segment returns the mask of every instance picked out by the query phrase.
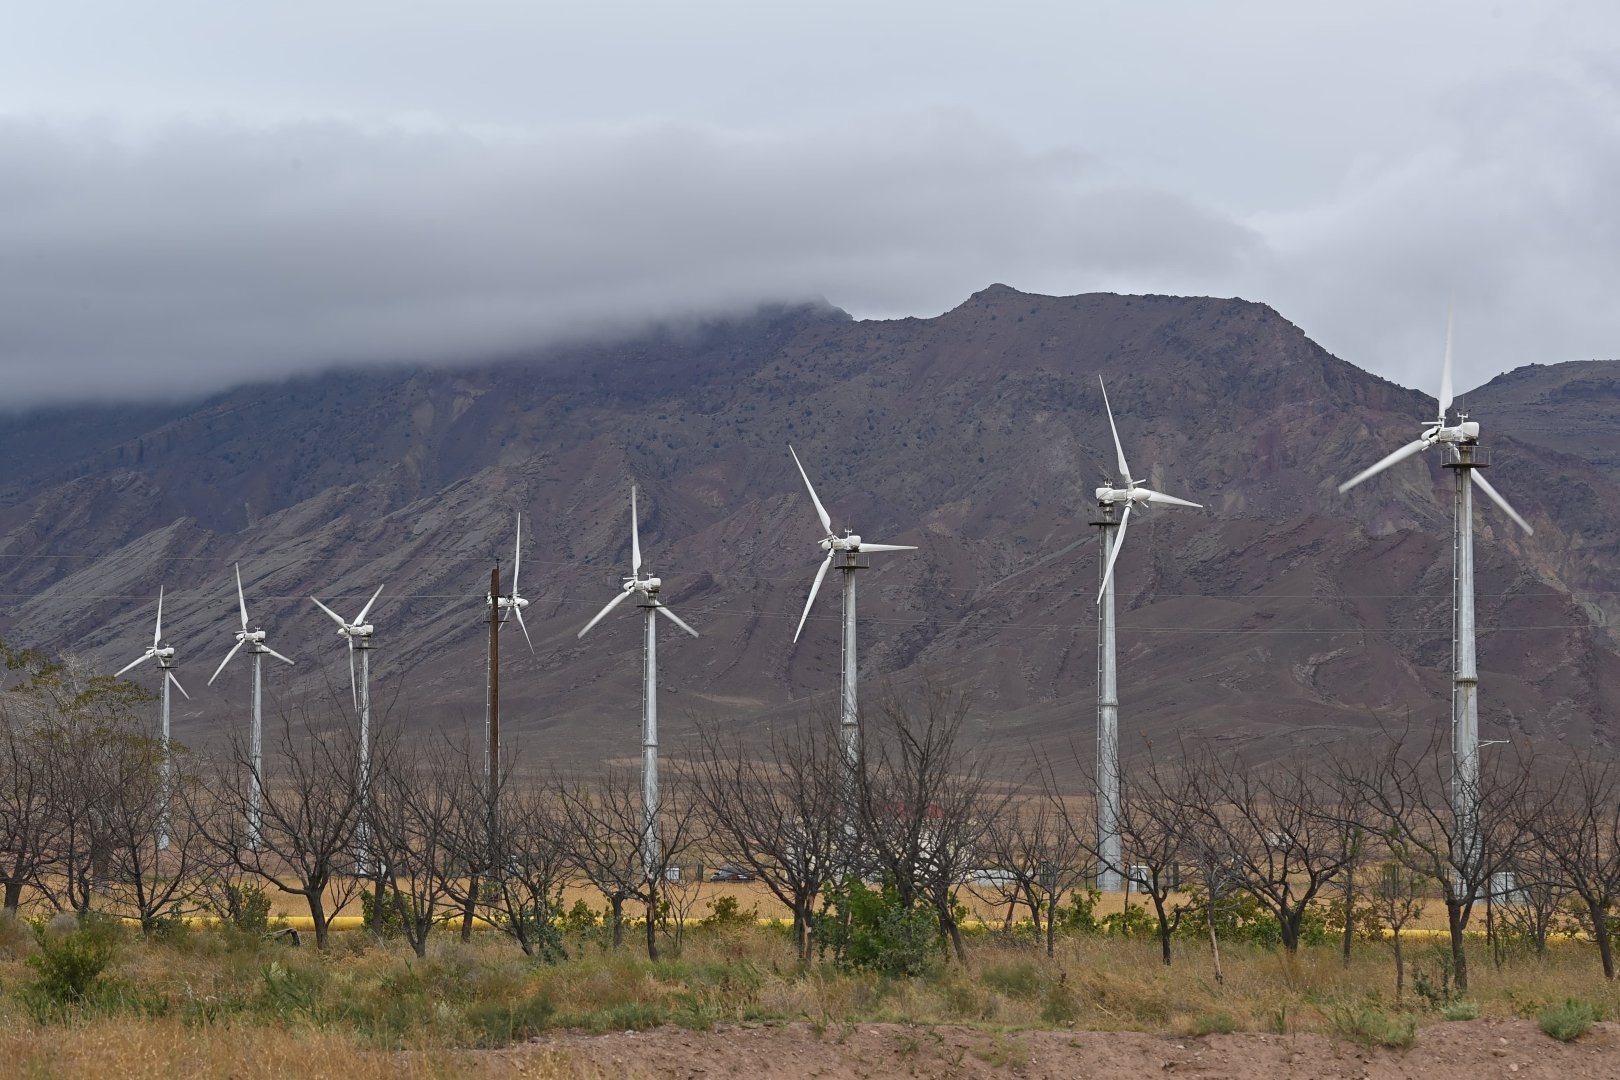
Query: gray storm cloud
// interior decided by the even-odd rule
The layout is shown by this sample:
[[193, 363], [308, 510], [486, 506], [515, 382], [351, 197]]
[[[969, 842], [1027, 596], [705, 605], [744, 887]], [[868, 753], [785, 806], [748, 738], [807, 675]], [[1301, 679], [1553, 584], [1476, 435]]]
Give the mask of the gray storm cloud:
[[191, 121], [125, 126], [18, 117], [0, 120], [0, 364], [10, 406], [81, 397], [185, 395], [335, 364], [472, 360], [575, 336], [629, 329], [650, 319], [823, 297], [863, 318], [940, 312], [993, 280], [1052, 294], [1102, 289], [1243, 296], [1269, 303], [1345, 358], [1413, 386], [1433, 382], [1448, 293], [1458, 301], [1459, 386], [1519, 364], [1612, 355], [1620, 320], [1599, 300], [1620, 286], [1612, 192], [1620, 178], [1614, 85], [1599, 78], [1540, 76], [1468, 87], [1421, 146], [1364, 160], [1337, 190], [1308, 202], [1237, 212], [1197, 197], [1195, 184], [1150, 183], [1078, 146], [1036, 149], [966, 110], [865, 117], [853, 125], [766, 132], [671, 122], [529, 130], [461, 128], [441, 123]]

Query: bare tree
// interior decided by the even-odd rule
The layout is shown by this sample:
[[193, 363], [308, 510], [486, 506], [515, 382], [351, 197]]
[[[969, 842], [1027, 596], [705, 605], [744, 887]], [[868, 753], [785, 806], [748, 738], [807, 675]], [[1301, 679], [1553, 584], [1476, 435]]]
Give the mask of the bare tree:
[[714, 723], [699, 726], [696, 754], [690, 765], [692, 795], [702, 809], [712, 850], [720, 860], [749, 870], [792, 912], [794, 942], [801, 961], [810, 961], [815, 905], [825, 885], [835, 877], [846, 817], [843, 763], [836, 743], [814, 719], [801, 721], [784, 731], [773, 731], [763, 758], [755, 759], [739, 739], [728, 739]]
[[34, 887], [39, 883], [52, 818], [49, 791], [48, 758], [25, 711], [8, 702], [0, 710], [0, 882], [4, 887], [3, 907], [6, 914], [16, 916], [25, 888]]
[[1286, 951], [1297, 953], [1304, 918], [1312, 903], [1349, 865], [1357, 850], [1352, 834], [1343, 825], [1353, 796], [1329, 769], [1317, 768], [1300, 755], [1264, 766], [1254, 766], [1238, 758], [1210, 755], [1190, 760], [1183, 809], [1198, 821], [1217, 857], [1241, 870], [1240, 886], [1277, 919]]
[[1182, 887], [1181, 872], [1188, 853], [1187, 831], [1191, 809], [1204, 796], [1198, 771], [1167, 764], [1150, 755], [1122, 776], [1118, 824], [1123, 865], [1113, 868], [1134, 888], [1149, 899], [1154, 910], [1164, 966], [1172, 963], [1172, 938], [1185, 909], [1170, 900]]
[[558, 794], [545, 785], [513, 785], [498, 803], [490, 865], [486, 873], [486, 887], [499, 911], [499, 926], [518, 943], [526, 955], [560, 960], [561, 950], [555, 919], [560, 915], [561, 887], [570, 863], [565, 820]]
[[1020, 902], [1029, 910], [1034, 931], [1043, 942], [1048, 956], [1054, 955], [1057, 915], [1066, 895], [1085, 884], [1089, 870], [1088, 859], [1091, 848], [1089, 823], [1079, 817], [1057, 786], [1049, 768], [1040, 769], [1040, 789], [1012, 799], [1003, 812], [988, 821], [982, 848], [990, 863], [990, 883], [1008, 904], [1009, 915]]
[[1524, 799], [1520, 827], [1554, 877], [1582, 902], [1588, 927], [1596, 943], [1605, 979], [1617, 978], [1610, 924], [1620, 895], [1620, 769], [1612, 760], [1583, 757], [1573, 760], [1554, 784], [1538, 797]]
[[558, 784], [560, 820], [568, 862], [601, 893], [609, 905], [613, 947], [621, 946], [623, 938], [623, 908], [626, 901], [637, 900], [645, 905], [647, 951], [650, 958], [658, 958], [657, 912], [664, 875], [697, 839], [701, 824], [693, 802], [680, 789], [678, 772], [664, 786], [654, 865], [644, 867], [642, 797], [639, 774], [635, 770], [611, 769], [595, 780], [575, 780]]
[[322, 729], [305, 713], [296, 724], [290, 717], [282, 716], [274, 752], [265, 756], [281, 774], [261, 777], [261, 827], [258, 845], [250, 845], [246, 825], [255, 776], [253, 754], [240, 734], [233, 737], [214, 774], [213, 791], [220, 812], [200, 817], [203, 831], [219, 856], [240, 870], [259, 878], [281, 892], [302, 897], [310, 911], [318, 948], [327, 945], [330, 915], [343, 911], [366, 882], [346, 872], [355, 869], [355, 827], [359, 814], [358, 747], [353, 725], [344, 723]]
[[417, 956], [425, 956], [428, 937], [439, 920], [441, 906], [451, 898], [458, 872], [456, 827], [461, 806], [481, 800], [468, 769], [466, 746], [456, 747], [443, 740], [428, 740], [422, 749], [404, 747], [396, 729], [379, 729], [374, 740], [370, 823], [374, 858], [378, 858], [386, 885], [386, 901], [394, 904], [402, 930]]
[[983, 861], [984, 839], [992, 821], [1006, 806], [1011, 795], [995, 779], [992, 756], [963, 740], [963, 725], [971, 710], [967, 695], [929, 684], [913, 700], [893, 693], [885, 697], [866, 743], [858, 798], [862, 841], [877, 867], [894, 883], [902, 906], [909, 911], [919, 903], [930, 904], [959, 962], [966, 963], [966, 954], [955, 912], [958, 891], [972, 870]]
[[1440, 730], [1415, 740], [1410, 726], [1386, 733], [1385, 750], [1374, 758], [1341, 756], [1334, 762], [1339, 784], [1353, 788], [1369, 833], [1378, 835], [1394, 860], [1438, 886], [1446, 908], [1452, 965], [1458, 989], [1469, 989], [1465, 934], [1476, 901], [1482, 897], [1492, 878], [1511, 864], [1522, 845], [1524, 815], [1517, 810], [1529, 772], [1524, 763], [1503, 753], [1485, 758], [1480, 771], [1475, 830], [1458, 830], [1452, 808], [1449, 770], [1450, 754]]
[[[119, 739], [121, 751], [101, 757], [102, 766], [115, 770], [95, 786], [105, 793], [98, 814], [107, 844], [106, 894], [111, 907], [136, 919], [144, 931], [149, 931], [166, 919], [180, 918], [202, 908], [202, 885], [211, 865], [211, 850], [196, 815], [213, 813], [215, 805], [193, 796], [200, 779], [185, 748], [171, 743], [167, 754], [172, 767], [166, 784], [164, 775], [165, 749], [161, 741], [138, 734]], [[193, 814], [171, 814], [171, 801], [192, 808]]]
[[1405, 975], [1402, 934], [1407, 923], [1421, 916], [1423, 906], [1419, 887], [1420, 881], [1409, 868], [1398, 862], [1388, 862], [1381, 867], [1379, 879], [1373, 891], [1375, 910], [1381, 923], [1390, 930], [1396, 971], [1396, 1000], [1400, 1002], [1404, 989]]

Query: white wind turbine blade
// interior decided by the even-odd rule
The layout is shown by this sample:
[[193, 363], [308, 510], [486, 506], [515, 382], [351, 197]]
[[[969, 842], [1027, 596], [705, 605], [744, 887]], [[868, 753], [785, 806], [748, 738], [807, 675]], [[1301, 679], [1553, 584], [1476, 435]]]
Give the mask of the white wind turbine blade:
[[354, 620], [356, 624], [364, 624], [367, 615], [384, 588], [384, 585], [380, 585], [376, 591]]
[[156, 620], [153, 643], [153, 649], [160, 647], [161, 641], [161, 636], [163, 596], [163, 588], [160, 584], [160, 592], [158, 600]]
[[1438, 399], [1438, 414], [1439, 422], [1444, 425], [1447, 414], [1453, 400], [1453, 324], [1454, 305], [1448, 305], [1448, 314], [1442, 374]]
[[863, 541], [858, 549], [862, 552], [885, 552], [917, 550], [917, 546], [909, 545], [898, 545], [875, 543], [868, 543]]
[[612, 599], [578, 632], [577, 637], [581, 638], [599, 622], [630, 595], [631, 590], [625, 589]]
[[1103, 577], [1097, 600], [1099, 604], [1109, 584], [1114, 566], [1123, 544], [1127, 529], [1132, 504], [1126, 503], [1122, 514], [1120, 523]]
[[639, 537], [636, 487], [632, 485], [632, 543], [633, 547], [632, 562], [632, 577], [638, 576], [642, 563], [639, 541]]
[[229, 662], [241, 648], [244, 643], [243, 639], [238, 641], [229, 652], [209, 680], [207, 685], [211, 685]]
[[150, 658], [154, 655], [152, 651], [148, 651], [141, 656], [124, 667], [114, 674], [114, 678], [120, 677], [132, 669]]
[[1533, 534], [1533, 528], [1480, 473], [1476, 468], [1469, 471], [1473, 480], [1486, 495], [1505, 513], [1528, 534]]
[[1106, 388], [1099, 374], [1099, 382], [1105, 402], [1105, 409], [1107, 413], [1116, 449], [1119, 473], [1118, 482], [1128, 486], [1132, 479], [1119, 437], [1106, 392]]
[[167, 677], [186, 699], [190, 701], [190, 697], [172, 671], [168, 671]]
[[263, 645], [264, 652], [289, 665], [295, 665], [295, 661], [279, 653], [265, 645]]
[[680, 628], [695, 638], [699, 636], [698, 632], [677, 616], [667, 607], [659, 603], [654, 610], [668, 618]]
[[316, 597], [311, 596], [311, 600], [324, 612], [336, 622], [340, 628], [347, 630], [349, 624], [340, 616]]
[[351, 680], [351, 692], [356, 715], [359, 711], [357, 676], [355, 662], [355, 647], [352, 635], [348, 640], [348, 658]]
[[1202, 505], [1176, 497], [1164, 494], [1150, 489], [1139, 488], [1136, 490], [1146, 492], [1149, 503], [1195, 508], [1203, 508]]
[[534, 647], [522, 615], [522, 609], [519, 605], [514, 604], [511, 610], [515, 615], [525, 638], [532, 655], [534, 654]]
[[516, 542], [515, 546], [511, 596], [515, 600], [518, 596], [518, 585], [521, 554], [521, 511], [517, 515]]
[[799, 623], [793, 639], [795, 644], [799, 638], [811, 607], [824, 578], [833, 561], [833, 554], [830, 550], [827, 557], [822, 563], [815, 576]]
[[234, 568], [239, 600], [239, 604], [242, 628], [245, 632], [249, 627], [249, 619], [245, 603], [245, 596], [243, 592], [240, 576], [239, 564], [235, 564]]
[[791, 445], [789, 445], [790, 452], [800, 472], [822, 524], [826, 536], [833, 536], [833, 528], [830, 516], [816, 494], [801, 463]]
[[1387, 456], [1339, 486], [1338, 491], [1342, 494], [1370, 477], [1419, 452], [1431, 444], [1426, 438], [1419, 438]]

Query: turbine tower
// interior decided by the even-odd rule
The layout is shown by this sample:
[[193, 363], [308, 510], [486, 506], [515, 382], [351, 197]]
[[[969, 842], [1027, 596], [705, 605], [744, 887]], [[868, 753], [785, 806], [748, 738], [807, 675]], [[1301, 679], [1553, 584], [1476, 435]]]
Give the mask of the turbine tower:
[[[371, 869], [369, 828], [370, 730], [369, 658], [374, 627], [365, 620], [384, 587], [380, 586], [352, 622], [345, 620], [316, 597], [310, 599], [337, 624], [339, 634], [347, 640], [352, 695], [359, 726], [359, 801], [362, 808], [357, 831], [357, 853], [360, 866], [367, 871]], [[359, 653], [359, 674], [357, 680], [355, 658]]]
[[533, 655], [534, 648], [521, 612], [530, 604], [518, 591], [518, 580], [521, 560], [521, 511], [516, 517], [516, 538], [511, 593], [502, 594], [498, 563], [491, 568], [490, 586], [486, 598], [489, 621], [485, 763], [490, 811], [494, 812], [494, 800], [499, 787], [500, 749], [499, 714], [499, 630], [509, 616], [514, 614]]
[[163, 590], [160, 585], [153, 643], [142, 655], [115, 673], [114, 678], [119, 677], [149, 659], [155, 659], [161, 672], [161, 773], [160, 806], [157, 839], [157, 850], [165, 850], [169, 845], [168, 823], [172, 773], [170, 742], [170, 698], [169, 689], [171, 682], [189, 701], [189, 695], [172, 672], [175, 648], [162, 643], [162, 616]]
[[843, 537], [835, 534], [830, 516], [816, 494], [800, 461], [790, 444], [790, 453], [803, 479], [824, 531], [817, 545], [827, 554], [815, 576], [793, 640], [797, 643], [816, 596], [829, 568], [836, 565], [842, 573], [842, 644], [840, 710], [840, 739], [848, 787], [852, 793], [860, 765], [860, 743], [857, 702], [856, 572], [870, 565], [860, 557], [862, 553], [916, 550], [916, 546], [870, 543], [846, 529]]
[[[1103, 382], [1098, 376], [1117, 456], [1117, 477], [1095, 491], [1102, 518], [1091, 523], [1102, 531], [1101, 583], [1098, 598], [1099, 656], [1096, 780], [1096, 807], [1099, 863], [1098, 886], [1105, 893], [1121, 890], [1120, 787], [1116, 634], [1113, 569], [1124, 541], [1133, 506], [1150, 504], [1203, 508], [1198, 504], [1142, 487], [1132, 476], [1124, 454]], [[1115, 506], [1123, 506], [1119, 521], [1114, 520]], [[1125, 487], [1112, 486], [1116, 479]]]
[[1438, 444], [1444, 451], [1443, 467], [1455, 470], [1453, 573], [1453, 668], [1452, 727], [1453, 772], [1451, 797], [1455, 834], [1452, 845], [1463, 862], [1456, 877], [1463, 881], [1479, 852], [1478, 819], [1479, 789], [1477, 672], [1473, 559], [1473, 486], [1477, 487], [1529, 535], [1533, 528], [1478, 471], [1492, 464], [1478, 443], [1480, 425], [1461, 416], [1457, 425], [1449, 425], [1447, 416], [1453, 401], [1452, 376], [1452, 318], [1449, 312], [1436, 419], [1424, 428], [1423, 434], [1338, 486], [1340, 494], [1408, 457]]
[[631, 496], [632, 554], [632, 574], [623, 580], [622, 591], [607, 603], [578, 633], [579, 639], [631, 595], [636, 595], [644, 617], [642, 772], [643, 785], [641, 851], [643, 869], [646, 881], [654, 881], [661, 855], [658, 828], [659, 795], [657, 713], [656, 616], [661, 614], [692, 637], [699, 634], [659, 600], [661, 579], [654, 576], [641, 577], [642, 562], [639, 540], [636, 488], [632, 486]]
[[236, 642], [209, 680], [210, 686], [245, 644], [253, 657], [253, 685], [250, 745], [251, 761], [251, 783], [247, 830], [249, 848], [256, 850], [261, 846], [262, 830], [263, 755], [262, 750], [262, 659], [267, 654], [291, 666], [295, 662], [272, 649], [266, 643], [266, 633], [260, 628], [249, 629], [249, 618], [237, 563], [235, 573], [241, 622], [241, 629], [235, 633]]

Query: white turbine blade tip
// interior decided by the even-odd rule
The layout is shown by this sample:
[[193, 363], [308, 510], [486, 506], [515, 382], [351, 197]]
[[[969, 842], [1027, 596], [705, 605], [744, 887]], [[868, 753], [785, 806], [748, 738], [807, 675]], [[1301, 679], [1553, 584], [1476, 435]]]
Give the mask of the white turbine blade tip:
[[266, 646], [265, 645], [264, 652], [289, 665], [295, 665], [295, 661]]
[[833, 555], [830, 551], [827, 557], [821, 564], [814, 578], [807, 600], [793, 638], [794, 644], [798, 641], [816, 596], [824, 578], [833, 561]]
[[826, 535], [831, 536], [833, 532], [832, 522], [830, 516], [818, 497], [801, 462], [790, 443], [789, 447], [790, 452], [805, 484], [813, 503]]
[[1188, 508], [1203, 508], [1202, 504], [1197, 503], [1148, 489], [1139, 489], [1146, 491], [1149, 503], [1177, 506]]
[[699, 633], [676, 615], [666, 606], [659, 604], [655, 609], [658, 613], [662, 614], [677, 625], [682, 630], [694, 637], [700, 637]]
[[581, 638], [604, 618], [626, 598], [630, 595], [630, 591], [622, 591], [606, 604], [578, 633], [576, 637]]
[[1470, 470], [1472, 479], [1487, 495], [1494, 503], [1528, 534], [1533, 535], [1533, 528], [1489, 482], [1485, 480], [1478, 470]]
[[114, 674], [114, 678], [120, 677], [135, 667], [152, 657], [153, 652], [148, 652], [125, 666]]
[[247, 631], [249, 624], [249, 619], [245, 601], [245, 597], [240, 576], [239, 564], [235, 564], [234, 569], [238, 596], [242, 629]]
[[875, 544], [863, 542], [859, 550], [863, 552], [887, 552], [910, 551], [918, 550], [917, 546], [911, 545]]
[[532, 655], [536, 654], [533, 644], [522, 615], [522, 611], [520, 607], [513, 607], [513, 611], [516, 617]]
[[343, 618], [317, 598], [312, 596], [310, 598], [316, 605], [319, 608], [335, 621], [340, 627], [347, 628], [348, 624]]
[[237, 653], [241, 648], [243, 644], [243, 640], [238, 640], [236, 644], [231, 648], [219, 666], [208, 681], [208, 686], [212, 684], [230, 661]]
[[1131, 506], [1128, 502], [1124, 508], [1119, 525], [1104, 573], [1097, 598], [1098, 605], [1106, 593], [1112, 578], [1112, 573], [1123, 544], [1131, 511]]
[[168, 679], [182, 695], [189, 701], [191, 696], [186, 691], [172, 671], [168, 673]]
[[367, 615], [385, 587], [384, 585], [380, 585], [354, 621], [358, 624], [364, 624]]
[[1404, 459], [1424, 449], [1430, 444], [1426, 438], [1420, 438], [1405, 445], [1343, 483], [1337, 488], [1341, 494]]

